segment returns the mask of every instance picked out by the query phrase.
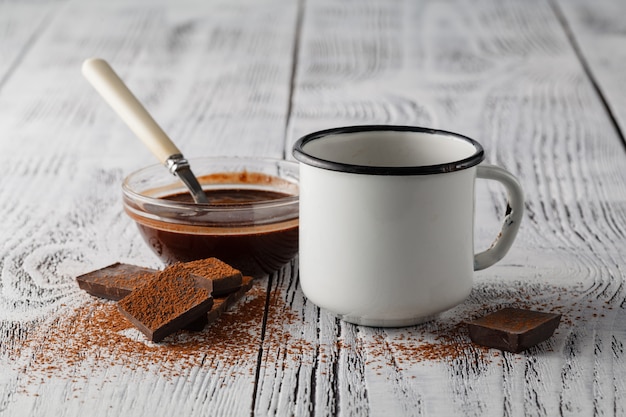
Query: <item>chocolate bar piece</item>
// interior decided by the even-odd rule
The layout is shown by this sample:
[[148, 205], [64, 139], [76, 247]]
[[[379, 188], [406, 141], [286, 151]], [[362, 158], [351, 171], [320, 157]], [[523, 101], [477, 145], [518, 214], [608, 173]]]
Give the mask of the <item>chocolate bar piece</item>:
[[[92, 295], [102, 298], [113, 300], [119, 300], [130, 294], [132, 290], [153, 278], [158, 271], [156, 270], [118, 262], [101, 269], [76, 277], [79, 287]], [[213, 297], [220, 297], [237, 290], [242, 284], [242, 273], [229, 265], [215, 258], [209, 258], [182, 264], [194, 275], [203, 276], [213, 281]]]
[[119, 300], [131, 293], [134, 288], [152, 279], [157, 271], [156, 270], [118, 262], [98, 270], [93, 271], [79, 276], [76, 279], [80, 288], [92, 295], [98, 297], [113, 300]]
[[156, 342], [192, 323], [208, 313], [213, 306], [212, 289], [212, 281], [206, 278], [193, 275], [180, 264], [175, 264], [156, 274], [152, 280], [136, 289], [117, 304], [121, 313], [151, 341]]
[[192, 273], [199, 276], [203, 276], [213, 281], [213, 297], [220, 297], [236, 290], [242, 285], [242, 275], [240, 271], [236, 269], [216, 258], [208, 258], [189, 262], [183, 264], [186, 269]]
[[204, 316], [185, 327], [184, 330], [195, 331], [201, 331], [209, 324], [214, 322], [220, 317], [222, 313], [244, 296], [246, 292], [252, 288], [253, 282], [253, 278], [246, 275], [243, 279], [242, 285], [236, 291], [232, 292], [225, 296], [214, 298], [213, 308]]
[[470, 338], [474, 343], [511, 352], [518, 353], [548, 339], [559, 325], [561, 315], [514, 308], [506, 308], [472, 321], [468, 323]]

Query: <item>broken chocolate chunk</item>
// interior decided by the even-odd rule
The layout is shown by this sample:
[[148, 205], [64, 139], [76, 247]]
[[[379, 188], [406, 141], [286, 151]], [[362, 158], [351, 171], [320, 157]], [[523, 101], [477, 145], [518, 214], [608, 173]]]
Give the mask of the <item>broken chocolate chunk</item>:
[[225, 295], [238, 289], [242, 284], [242, 275], [240, 271], [216, 258], [208, 258], [189, 262], [183, 264], [186, 269], [192, 273], [199, 276], [203, 276], [213, 281], [213, 297], [219, 297]]
[[98, 297], [113, 300], [119, 300], [131, 293], [134, 288], [139, 286], [152, 279], [157, 271], [156, 270], [118, 262], [103, 268], [78, 276], [76, 279], [80, 288], [92, 295]]
[[180, 264], [176, 264], [156, 274], [152, 280], [137, 288], [129, 295], [122, 299], [118, 304], [119, 311], [151, 341], [156, 342], [160, 341], [167, 336], [206, 316], [213, 306], [212, 289], [212, 281], [203, 277], [194, 276]]
[[546, 340], [552, 335], [560, 323], [561, 314], [548, 313], [514, 308], [506, 308], [467, 323], [471, 340], [477, 344], [516, 353], [520, 352]]
[[253, 282], [253, 277], [243, 277], [242, 285], [236, 290], [225, 296], [214, 298], [213, 308], [204, 316], [184, 327], [185, 330], [194, 331], [202, 331], [206, 325], [212, 323], [218, 319], [224, 311], [244, 296], [246, 292], [252, 288]]

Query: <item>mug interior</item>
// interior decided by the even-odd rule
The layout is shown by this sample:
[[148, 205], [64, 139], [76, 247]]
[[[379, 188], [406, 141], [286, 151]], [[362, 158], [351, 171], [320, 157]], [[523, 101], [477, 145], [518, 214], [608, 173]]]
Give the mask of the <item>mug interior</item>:
[[470, 138], [450, 132], [415, 127], [395, 126], [356, 126], [334, 129], [313, 133], [300, 139], [294, 146], [294, 155], [296, 159], [307, 164], [327, 169], [361, 173], [384, 174], [405, 173], [424, 174], [455, 171], [476, 165], [484, 159], [484, 152], [480, 144]]

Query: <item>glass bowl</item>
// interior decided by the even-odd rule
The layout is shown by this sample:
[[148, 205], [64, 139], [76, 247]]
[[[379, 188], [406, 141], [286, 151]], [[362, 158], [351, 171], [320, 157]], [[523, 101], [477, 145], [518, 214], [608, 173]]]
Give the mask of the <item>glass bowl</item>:
[[162, 165], [158, 164], [141, 169], [129, 175], [122, 184], [124, 210], [136, 223], [143, 238], [156, 255], [166, 264], [215, 257], [240, 270], [244, 275], [258, 276], [275, 272], [292, 259], [298, 252], [299, 169], [297, 163], [278, 159], [236, 158], [231, 156], [189, 159], [191, 167], [209, 199], [209, 204], [197, 204], [193, 202], [185, 186]]

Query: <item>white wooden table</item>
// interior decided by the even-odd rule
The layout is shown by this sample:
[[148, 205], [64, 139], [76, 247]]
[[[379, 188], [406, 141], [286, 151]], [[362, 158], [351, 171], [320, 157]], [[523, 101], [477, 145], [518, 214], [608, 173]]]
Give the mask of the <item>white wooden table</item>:
[[[3, 0], [0, 5], [0, 416], [216, 416], [265, 415], [626, 416], [626, 31], [626, 2], [619, 0], [257, 0]], [[117, 261], [161, 267], [121, 208], [120, 185], [124, 175], [156, 161], [79, 74], [82, 60], [96, 55], [108, 59], [187, 155], [255, 155], [290, 158], [293, 141], [309, 131], [344, 125], [380, 123], [418, 125], [455, 131], [474, 137], [485, 146], [488, 161], [510, 169], [524, 185], [527, 201], [524, 223], [513, 249], [499, 265], [475, 274], [475, 290], [467, 301], [432, 323], [404, 329], [376, 329], [344, 324], [307, 302], [298, 287], [297, 260], [273, 276], [258, 280], [249, 296], [203, 334], [177, 339], [163, 346], [146, 344], [131, 330], [110, 331], [98, 326], [97, 317], [110, 322], [111, 307], [78, 290], [74, 277]], [[562, 323], [550, 340], [518, 355], [472, 346], [460, 323], [507, 305], [563, 313]], [[476, 249], [489, 245], [504, 210], [504, 193], [497, 185], [480, 183], [477, 198]]]

